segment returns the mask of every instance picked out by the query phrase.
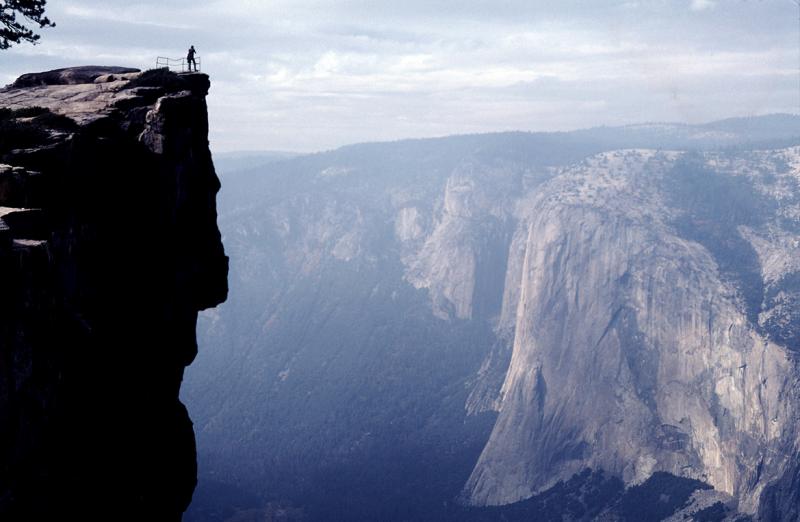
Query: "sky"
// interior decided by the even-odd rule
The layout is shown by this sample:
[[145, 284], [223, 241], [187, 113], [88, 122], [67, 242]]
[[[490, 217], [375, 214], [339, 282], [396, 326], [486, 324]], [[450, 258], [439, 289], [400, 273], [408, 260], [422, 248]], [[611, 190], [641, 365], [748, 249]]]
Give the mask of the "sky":
[[320, 151], [352, 143], [511, 130], [556, 131], [597, 126], [658, 122], [700, 123], [728, 117], [800, 112], [800, 54], [798, 8], [794, 0], [490, 0], [142, 0], [48, 0], [46, 13], [58, 26], [42, 30], [39, 45], [22, 44], [0, 53], [0, 84], [7, 84], [23, 73], [76, 65], [120, 65], [146, 69], [154, 67], [157, 56], [181, 58], [193, 44], [213, 85], [208, 97], [211, 147], [214, 152], [246, 150]]

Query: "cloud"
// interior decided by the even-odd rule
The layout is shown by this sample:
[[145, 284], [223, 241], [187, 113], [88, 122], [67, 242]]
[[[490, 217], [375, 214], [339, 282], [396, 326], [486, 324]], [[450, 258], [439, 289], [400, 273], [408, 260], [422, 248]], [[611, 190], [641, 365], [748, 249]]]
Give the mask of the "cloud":
[[716, 7], [716, 2], [713, 0], [691, 0], [690, 10], [695, 11], [702, 11]]
[[[153, 67], [156, 55], [181, 57], [190, 43], [195, 45], [213, 82], [208, 101], [214, 150], [257, 149], [318, 150], [361, 141], [513, 129], [550, 130], [645, 121], [707, 119], [762, 110], [796, 110], [796, 20], [792, 6], [771, 2], [736, 2], [710, 16], [695, 16], [690, 9], [674, 10], [674, 2], [614, 0], [592, 2], [519, 0], [497, 3], [461, 0], [455, 10], [450, 0], [369, 1], [329, 0], [174, 0], [66, 0], [48, 6], [48, 14], [59, 26], [43, 31], [41, 46], [18, 46], [3, 54], [3, 80], [29, 71], [89, 63]], [[689, 7], [711, 9], [713, 2], [694, 0]]]

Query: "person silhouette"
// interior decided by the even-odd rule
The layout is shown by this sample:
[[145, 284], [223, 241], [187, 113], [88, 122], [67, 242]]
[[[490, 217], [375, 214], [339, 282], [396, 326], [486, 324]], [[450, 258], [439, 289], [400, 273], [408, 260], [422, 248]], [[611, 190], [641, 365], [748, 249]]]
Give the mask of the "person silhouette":
[[187, 63], [189, 72], [193, 71], [192, 70], [192, 66], [194, 63], [194, 71], [197, 72], [197, 65], [194, 57], [196, 52], [193, 46], [194, 45], [191, 45], [188, 51], [187, 58]]

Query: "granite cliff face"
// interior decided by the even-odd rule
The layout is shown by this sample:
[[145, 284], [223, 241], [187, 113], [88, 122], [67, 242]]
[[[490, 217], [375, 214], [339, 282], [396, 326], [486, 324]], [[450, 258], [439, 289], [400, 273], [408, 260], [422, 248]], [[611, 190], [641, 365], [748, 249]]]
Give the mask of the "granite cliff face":
[[630, 150], [603, 154], [566, 169], [542, 187], [520, 207], [518, 230], [512, 243], [507, 278], [515, 291], [506, 293], [502, 318], [513, 331], [513, 353], [497, 403], [499, 415], [491, 436], [465, 489], [474, 504], [505, 504], [527, 498], [587, 467], [611, 472], [630, 484], [639, 484], [657, 471], [700, 480], [735, 499], [741, 512], [756, 514], [763, 491], [792, 469], [797, 456], [798, 389], [792, 306], [783, 306], [795, 296], [796, 255], [800, 148], [767, 152], [694, 154]]
[[503, 134], [355, 146], [226, 175], [220, 224], [233, 259], [231, 301], [201, 317], [200, 338], [211, 347], [191, 369], [185, 391], [198, 425], [199, 454], [207, 470], [191, 520], [225, 520], [241, 505], [266, 513], [285, 502], [305, 512], [305, 520], [325, 520], [332, 512], [347, 520], [657, 520], [722, 512], [765, 520], [791, 520], [797, 490], [797, 327], [800, 158], [797, 117], [774, 117], [693, 127], [669, 126], [582, 131], [555, 135]]
[[[455, 169], [445, 182], [440, 204], [427, 234], [410, 234], [418, 210], [403, 208], [395, 218], [401, 241], [413, 236], [418, 248], [404, 255], [407, 282], [428, 290], [433, 315], [443, 319], [471, 319], [473, 305], [487, 298], [487, 288], [477, 289], [482, 276], [475, 260], [502, 249], [491, 269], [505, 272], [493, 291], [503, 291], [502, 306], [495, 322], [496, 341], [480, 370], [466, 409], [471, 412], [497, 410], [498, 419], [464, 490], [471, 505], [505, 505], [527, 499], [589, 468], [619, 476], [627, 485], [641, 484], [658, 471], [707, 483], [732, 509], [768, 520], [791, 519], [791, 502], [769, 508], [796, 475], [798, 450], [797, 296], [800, 164], [800, 148], [768, 151], [691, 153], [621, 150], [596, 155], [554, 171], [545, 183], [514, 188], [509, 173], [489, 165]], [[498, 394], [491, 393], [498, 371], [505, 376]]]
[[195, 324], [198, 311], [224, 301], [227, 293], [227, 263], [217, 227], [215, 197], [219, 187], [208, 146], [205, 97], [210, 84], [203, 74], [181, 75], [121, 68], [84, 67], [26, 75], [0, 91], [0, 251], [0, 318], [0, 517], [4, 520], [42, 520], [76, 516], [84, 520], [178, 520], [191, 499], [197, 475], [192, 424], [178, 397], [184, 369], [196, 356]]

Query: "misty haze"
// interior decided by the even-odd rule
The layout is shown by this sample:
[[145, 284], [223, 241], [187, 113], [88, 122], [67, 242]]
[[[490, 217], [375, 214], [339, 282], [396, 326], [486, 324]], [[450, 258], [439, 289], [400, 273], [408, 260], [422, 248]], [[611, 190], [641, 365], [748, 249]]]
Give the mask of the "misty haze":
[[685, 522], [790, 522], [800, 516], [800, 1], [719, 1], [486, 2], [156, 1], [28, 1], [49, 18], [23, 18], [37, 35], [0, 47], [0, 250], [0, 435], [0, 519], [181, 520], [188, 522]]

